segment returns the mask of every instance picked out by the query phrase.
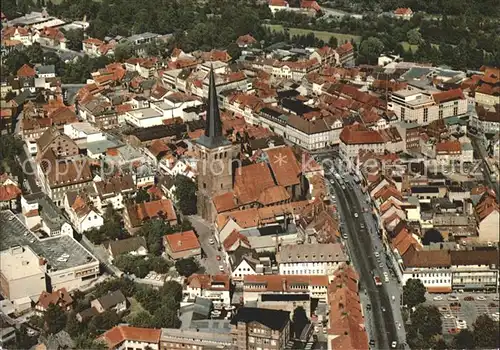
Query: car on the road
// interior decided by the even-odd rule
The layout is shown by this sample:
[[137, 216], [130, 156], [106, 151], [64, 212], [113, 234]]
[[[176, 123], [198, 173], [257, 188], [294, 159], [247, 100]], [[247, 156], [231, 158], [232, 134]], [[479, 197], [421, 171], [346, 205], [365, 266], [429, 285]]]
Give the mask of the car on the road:
[[367, 304], [366, 307], [367, 310], [371, 310], [371, 304]]
[[375, 342], [372, 338], [369, 342], [370, 347], [371, 346], [375, 346]]
[[392, 341], [391, 346], [391, 348], [395, 349], [397, 346], [397, 341]]
[[386, 310], [386, 309], [383, 305], [381, 308], [382, 312], [385, 312]]
[[36, 335], [36, 333], [33, 329], [29, 328], [27, 328], [27, 335], [31, 337]]
[[382, 286], [382, 282], [379, 276], [374, 276], [375, 285], [378, 286]]
[[346, 240], [348, 239], [348, 238], [347, 234], [343, 233], [345, 234], [342, 234], [342, 238]]
[[441, 296], [437, 296], [432, 299], [435, 301], [442, 301], [443, 299], [443, 297]]
[[224, 270], [224, 266], [223, 265], [219, 265], [219, 270], [222, 272], [226, 271]]
[[380, 256], [379, 252], [375, 252], [374, 255], [375, 257], [379, 257]]
[[222, 260], [221, 259], [220, 255], [216, 255], [216, 260], [218, 261]]
[[212, 238], [209, 239], [209, 244], [212, 245], [215, 243], [215, 240]]
[[499, 295], [494, 295], [496, 296], [492, 299], [495, 301], [499, 301]]
[[481, 295], [476, 298], [478, 301], [484, 301], [488, 299], [484, 296]]
[[444, 314], [443, 318], [444, 317], [446, 319], [451, 319], [455, 317], [451, 314]]
[[358, 218], [359, 217], [358, 213], [355, 212], [354, 215], [355, 218]]
[[474, 297], [470, 296], [467, 296], [463, 298], [465, 299], [463, 300], [468, 301], [474, 301]]
[[389, 277], [387, 272], [384, 272], [384, 282], [389, 283]]
[[325, 327], [323, 327], [323, 334], [327, 334], [327, 328]]
[[319, 327], [317, 326], [314, 327], [314, 332], [317, 333], [319, 332]]
[[345, 185], [343, 185], [341, 186], [342, 190], [345, 190], [346, 189]]
[[383, 264], [381, 261], [378, 266], [380, 267], [378, 268], [383, 268]]
[[366, 228], [365, 227], [365, 226], [362, 222], [360, 225], [361, 230], [362, 229]]
[[448, 297], [447, 300], [450, 301], [457, 301], [460, 299], [456, 296], [452, 295]]

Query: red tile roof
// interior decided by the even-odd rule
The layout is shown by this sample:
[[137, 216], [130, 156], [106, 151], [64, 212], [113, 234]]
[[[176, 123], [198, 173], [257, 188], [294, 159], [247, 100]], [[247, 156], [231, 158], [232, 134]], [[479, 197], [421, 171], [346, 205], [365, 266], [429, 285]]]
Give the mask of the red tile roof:
[[236, 230], [233, 230], [229, 236], [224, 240], [223, 245], [227, 253], [233, 245], [237, 242], [243, 243], [249, 248], [251, 247], [250, 243], [247, 237]]
[[[304, 284], [311, 287], [328, 287], [328, 276], [324, 275], [244, 275], [244, 290], [255, 292], [263, 291], [282, 292], [293, 292], [298, 290], [293, 286], [300, 285], [299, 289], [302, 289]], [[256, 288], [256, 284], [262, 287], [260, 288]], [[248, 286], [252, 284], [252, 288]]]
[[188, 231], [169, 234], [164, 236], [164, 242], [166, 242], [170, 248], [170, 250], [174, 253], [190, 250], [198, 249], [200, 248], [200, 244], [196, 235], [193, 230]]
[[456, 100], [459, 99], [465, 99], [462, 89], [458, 88], [442, 92], [436, 93], [432, 95], [434, 100], [438, 104]]
[[261, 193], [266, 189], [275, 185], [270, 169], [265, 162], [245, 166], [238, 169], [236, 171], [234, 183], [234, 192], [238, 200], [238, 204], [243, 205], [257, 201]]
[[359, 124], [344, 127], [340, 135], [340, 139], [343, 143], [348, 144], [364, 144], [385, 143], [385, 141], [379, 132], [374, 130], [368, 129]]
[[270, 5], [268, 6], [272, 6], [283, 7], [288, 6], [288, 2], [284, 0], [269, 0], [268, 4]]
[[302, 171], [300, 164], [297, 160], [291, 148], [287, 146], [279, 147], [267, 150], [266, 152], [269, 163], [270, 166], [278, 185], [286, 187], [299, 184]]
[[161, 199], [163, 200], [152, 201], [134, 205], [131, 207], [136, 213], [138, 219], [142, 221], [149, 218], [155, 218], [160, 216], [160, 213], [162, 213], [168, 221], [176, 220], [176, 216], [174, 208], [171, 200], [167, 199]]
[[414, 12], [409, 8], [396, 8], [398, 9], [394, 10], [394, 14], [399, 15], [410, 15]]
[[230, 287], [230, 280], [229, 275], [225, 274], [212, 275], [200, 274], [192, 274], [187, 280], [187, 284], [192, 288], [207, 290], [229, 291]]
[[237, 41], [235, 42], [239, 45], [250, 45], [256, 43], [257, 41], [254, 37], [249, 34], [248, 34], [238, 37]]
[[38, 300], [37, 305], [41, 306], [43, 310], [47, 310], [50, 304], [58, 305], [64, 308], [70, 306], [73, 302], [72, 298], [67, 291], [65, 287], [50, 293], [43, 291], [40, 295]]
[[34, 68], [33, 68], [27, 64], [24, 64], [23, 66], [18, 69], [17, 74], [18, 77], [32, 77], [36, 76], [36, 72]]
[[232, 210], [237, 208], [238, 206], [236, 202], [235, 194], [231, 191], [232, 192], [228, 192], [215, 196], [212, 200], [216, 209], [217, 213], [220, 213]]
[[116, 347], [125, 341], [125, 340], [158, 344], [160, 340], [161, 333], [161, 329], [143, 328], [127, 326], [116, 326], [111, 329], [105, 332], [99, 339], [104, 341], [108, 347], [108, 348], [112, 349]]
[[459, 141], [444, 141], [446, 142], [441, 142], [436, 144], [436, 154], [460, 154], [461, 152], [461, 145]]
[[9, 185], [0, 186], [0, 201], [10, 201], [15, 199], [20, 196], [22, 192], [21, 191], [17, 186], [12, 184], [7, 184]]

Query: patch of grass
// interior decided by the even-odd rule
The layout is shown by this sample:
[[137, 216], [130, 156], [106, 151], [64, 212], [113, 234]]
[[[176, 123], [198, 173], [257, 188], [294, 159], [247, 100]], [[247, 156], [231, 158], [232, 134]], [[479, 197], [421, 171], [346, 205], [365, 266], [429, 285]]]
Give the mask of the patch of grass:
[[[338, 33], [323, 31], [317, 31], [308, 29], [296, 28], [288, 28], [289, 30], [290, 36], [297, 35], [306, 35], [310, 33], [314, 33], [315, 37], [327, 43], [331, 37], [336, 37], [338, 41], [339, 45], [344, 43], [346, 40], [349, 41], [352, 39], [358, 44], [361, 38], [361, 37], [357, 35]], [[263, 24], [267, 27], [273, 31], [281, 32], [285, 31], [283, 25], [269, 24]]]
[[[400, 43], [403, 47], [405, 51], [409, 51], [410, 47], [411, 49], [414, 54], [417, 50], [419, 46], [420, 45], [415, 44], [411, 44], [406, 41], [402, 41], [404, 42], [400, 42]], [[439, 45], [437, 44], [431, 44], [433, 48], [435, 48], [439, 49]]]
[[125, 318], [124, 316], [124, 321], [129, 322], [133, 319], [135, 315], [136, 315], [140, 312], [145, 311], [145, 310], [142, 306], [134, 297], [129, 297], [128, 300], [130, 304], [129, 310], [130, 312]]

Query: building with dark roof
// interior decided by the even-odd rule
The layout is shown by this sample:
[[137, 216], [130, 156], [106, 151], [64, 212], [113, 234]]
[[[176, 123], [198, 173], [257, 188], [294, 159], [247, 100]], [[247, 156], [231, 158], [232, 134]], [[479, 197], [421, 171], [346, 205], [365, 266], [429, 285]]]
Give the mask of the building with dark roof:
[[122, 290], [116, 290], [105, 295], [99, 298], [92, 300], [91, 307], [96, 309], [98, 313], [102, 313], [106, 311], [113, 310], [118, 313], [126, 310], [127, 306], [127, 300], [121, 291]]
[[290, 339], [290, 312], [286, 311], [246, 307], [239, 309], [237, 314], [231, 319], [231, 333], [233, 340], [233, 345], [240, 349], [248, 349], [250, 344], [255, 344], [256, 348], [261, 346], [273, 350], [284, 349]]

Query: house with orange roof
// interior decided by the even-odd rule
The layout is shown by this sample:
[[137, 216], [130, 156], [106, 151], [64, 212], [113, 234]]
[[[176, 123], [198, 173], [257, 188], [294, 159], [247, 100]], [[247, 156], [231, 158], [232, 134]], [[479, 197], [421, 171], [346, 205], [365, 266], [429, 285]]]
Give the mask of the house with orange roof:
[[2, 28], [1, 36], [3, 41], [7, 39], [11, 40], [20, 41], [24, 46], [28, 46], [32, 45], [35, 39], [31, 28], [18, 26], [16, 27], [12, 26], [9, 26]]
[[186, 279], [183, 292], [185, 301], [193, 300], [197, 297], [209, 298], [214, 304], [227, 306], [231, 305], [231, 300], [230, 295], [231, 285], [230, 276], [226, 274], [209, 275], [205, 274], [193, 274]]
[[25, 64], [19, 68], [16, 74], [18, 76], [16, 77], [25, 78], [32, 78], [36, 76], [36, 70], [32, 67], [27, 64]]
[[346, 43], [342, 45], [341, 45], [335, 49], [335, 61], [338, 66], [347, 67], [351, 67], [355, 65], [354, 49], [353, 45], [349, 42]]
[[131, 348], [136, 349], [146, 349], [159, 350], [159, 345], [161, 334], [161, 329], [135, 327], [120, 325], [121, 326], [116, 326], [102, 334], [97, 340], [104, 342], [108, 349], [127, 349]]
[[60, 289], [56, 290], [51, 293], [44, 291], [41, 293], [35, 306], [35, 313], [42, 316], [44, 312], [48, 309], [50, 305], [55, 305], [60, 306], [62, 310], [69, 311], [72, 307], [73, 299], [67, 291], [65, 287]]
[[104, 223], [104, 219], [103, 217], [94, 206], [90, 198], [85, 193], [67, 192], [64, 201], [64, 208], [70, 219], [74, 227], [80, 234], [93, 229], [99, 229]]
[[66, 50], [66, 43], [67, 41], [64, 35], [64, 33], [57, 28], [51, 27], [45, 27], [38, 31], [36, 37], [36, 41], [42, 45], [50, 47], [54, 49]]
[[365, 320], [360, 300], [358, 286], [359, 276], [351, 265], [344, 264], [340, 267], [328, 289], [329, 317], [328, 328], [327, 332], [328, 336], [329, 348], [336, 349], [369, 349], [368, 339], [368, 335], [365, 328]]
[[397, 8], [393, 13], [395, 17], [407, 20], [411, 19], [413, 15], [413, 11], [409, 8]]
[[485, 192], [475, 207], [475, 214], [478, 227], [478, 237], [480, 242], [499, 242], [500, 213], [500, 209], [495, 196], [488, 192]]
[[346, 158], [356, 158], [361, 150], [368, 150], [381, 155], [386, 149], [386, 141], [379, 130], [372, 130], [367, 128], [360, 124], [355, 124], [344, 127], [339, 137], [340, 139], [340, 151], [344, 156]]
[[126, 207], [123, 214], [126, 229], [132, 234], [139, 230], [146, 221], [154, 219], [161, 219], [173, 226], [177, 224], [177, 216], [172, 201], [168, 199], [163, 199], [137, 204], [133, 204]]
[[[21, 189], [18, 186], [17, 182], [12, 181], [7, 177], [10, 181], [1, 181], [0, 186], [0, 209], [17, 209], [17, 201], [20, 197], [22, 193]], [[6, 175], [8, 174], [0, 174], [0, 179]]]
[[246, 48], [251, 46], [258, 42], [257, 41], [252, 35], [248, 34], [244, 35], [243, 35], [237, 38], [236, 43], [240, 48]]
[[500, 104], [500, 68], [496, 67], [485, 67], [484, 74], [480, 77], [474, 90], [475, 102], [480, 105], [487, 107], [496, 106]]
[[166, 252], [173, 260], [183, 259], [201, 256], [201, 247], [197, 237], [193, 230], [183, 232], [179, 232], [165, 235], [163, 238], [163, 244]]

